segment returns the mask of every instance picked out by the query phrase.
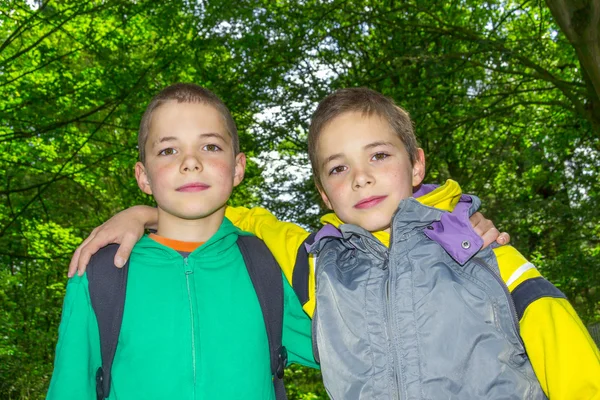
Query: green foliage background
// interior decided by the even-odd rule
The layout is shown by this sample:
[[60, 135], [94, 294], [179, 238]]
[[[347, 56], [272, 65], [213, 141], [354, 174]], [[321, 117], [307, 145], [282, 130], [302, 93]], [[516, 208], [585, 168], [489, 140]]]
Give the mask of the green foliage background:
[[[587, 324], [600, 322], [600, 196], [597, 183], [600, 166], [600, 67], [589, 61], [600, 54], [600, 21], [594, 20], [600, 1], [423, 0], [387, 1], [350, 0], [304, 1], [262, 0], [151, 1], [147, 0], [39, 1], [4, 0], [0, 5], [0, 319], [0, 399], [43, 399], [50, 375], [68, 261], [73, 250], [93, 228], [124, 207], [150, 202], [137, 188], [133, 178], [137, 126], [146, 104], [162, 87], [181, 80], [205, 85], [221, 96], [233, 112], [241, 132], [241, 146], [252, 159], [243, 185], [235, 191], [231, 204], [264, 205], [282, 217], [314, 228], [322, 211], [307, 171], [305, 132], [315, 103], [335, 88], [366, 85], [391, 97], [410, 111], [427, 158], [429, 183], [452, 178], [483, 199], [485, 215], [511, 234], [513, 244], [536, 263], [541, 272], [565, 292]], [[287, 380], [291, 399], [326, 399], [317, 372], [293, 367]], [[290, 167], [302, 172], [301, 178], [290, 173]]]

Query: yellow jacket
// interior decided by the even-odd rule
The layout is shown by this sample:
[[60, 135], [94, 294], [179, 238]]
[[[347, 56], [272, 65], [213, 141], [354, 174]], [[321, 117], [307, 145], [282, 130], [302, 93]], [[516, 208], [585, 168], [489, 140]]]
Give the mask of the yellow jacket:
[[[550, 399], [600, 399], [600, 352], [570, 303], [565, 298], [541, 297], [528, 304], [524, 311], [520, 320], [521, 335], [536, 375], [544, 391]], [[302, 246], [309, 234], [304, 228], [292, 223], [280, 221], [268, 211], [262, 208], [227, 207], [225, 216], [241, 229], [252, 233], [264, 240], [273, 253], [288, 280], [292, 285], [292, 278], [298, 255], [303, 252]], [[497, 258], [501, 276], [511, 293], [520, 285], [526, 281], [541, 277], [539, 271], [512, 246], [502, 246], [493, 250]], [[449, 179], [444, 185], [416, 199], [425, 205], [451, 211], [458, 202], [462, 192], [458, 184]], [[314, 258], [309, 254], [308, 300], [302, 308], [312, 317], [315, 307]], [[337, 227], [344, 223], [333, 213], [321, 217], [322, 224], [331, 224]], [[385, 232], [373, 232], [374, 236], [389, 247], [389, 235]]]

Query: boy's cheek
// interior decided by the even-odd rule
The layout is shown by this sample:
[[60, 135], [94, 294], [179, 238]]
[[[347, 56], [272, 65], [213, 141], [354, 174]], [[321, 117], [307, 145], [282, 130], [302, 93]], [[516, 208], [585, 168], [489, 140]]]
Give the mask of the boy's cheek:
[[323, 188], [318, 190], [324, 203], [331, 210], [335, 210], [333, 205], [338, 203], [337, 199], [340, 195], [339, 191], [341, 190], [339, 185], [332, 184], [331, 180], [326, 182], [322, 181]]
[[231, 180], [235, 175], [235, 164], [229, 160], [215, 160], [206, 165], [206, 167], [210, 168], [215, 174], [219, 179], [226, 179]]

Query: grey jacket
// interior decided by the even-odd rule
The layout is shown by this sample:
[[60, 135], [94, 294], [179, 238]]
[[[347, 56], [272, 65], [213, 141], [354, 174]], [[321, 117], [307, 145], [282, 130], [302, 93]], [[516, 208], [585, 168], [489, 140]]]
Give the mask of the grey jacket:
[[[310, 250], [316, 257], [317, 305], [313, 320], [313, 328], [326, 389], [334, 400], [349, 399], [546, 399], [527, 357], [519, 332], [518, 322], [510, 294], [500, 277], [495, 255], [489, 248], [478, 252], [481, 243], [472, 243], [473, 232], [467, 217], [479, 207], [479, 199], [467, 197], [469, 203], [463, 206], [463, 217], [425, 206], [411, 198], [402, 201], [393, 219], [389, 249], [362, 228], [351, 225], [341, 225], [339, 230], [330, 227], [319, 233]], [[444, 236], [443, 217], [463, 219], [464, 232], [451, 230], [449, 222]], [[460, 249], [451, 249], [443, 240], [460, 244]]]

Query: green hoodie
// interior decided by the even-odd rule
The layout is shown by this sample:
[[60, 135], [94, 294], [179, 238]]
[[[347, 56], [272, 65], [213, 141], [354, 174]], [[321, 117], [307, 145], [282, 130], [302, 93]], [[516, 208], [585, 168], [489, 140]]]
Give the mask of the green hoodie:
[[[123, 322], [113, 366], [110, 399], [229, 399], [262, 400], [275, 398], [271, 377], [267, 335], [259, 303], [236, 242], [238, 235], [243, 234], [225, 218], [218, 231], [208, 241], [185, 258], [176, 251], [164, 246], [145, 236], [135, 246], [131, 256]], [[87, 276], [70, 278], [64, 303], [55, 360], [55, 365], [47, 399], [95, 399], [95, 374], [101, 363], [99, 333], [89, 294]], [[316, 367], [312, 354], [310, 319], [306, 316], [288, 281], [284, 279], [284, 312], [283, 343], [289, 353], [289, 362]]]

